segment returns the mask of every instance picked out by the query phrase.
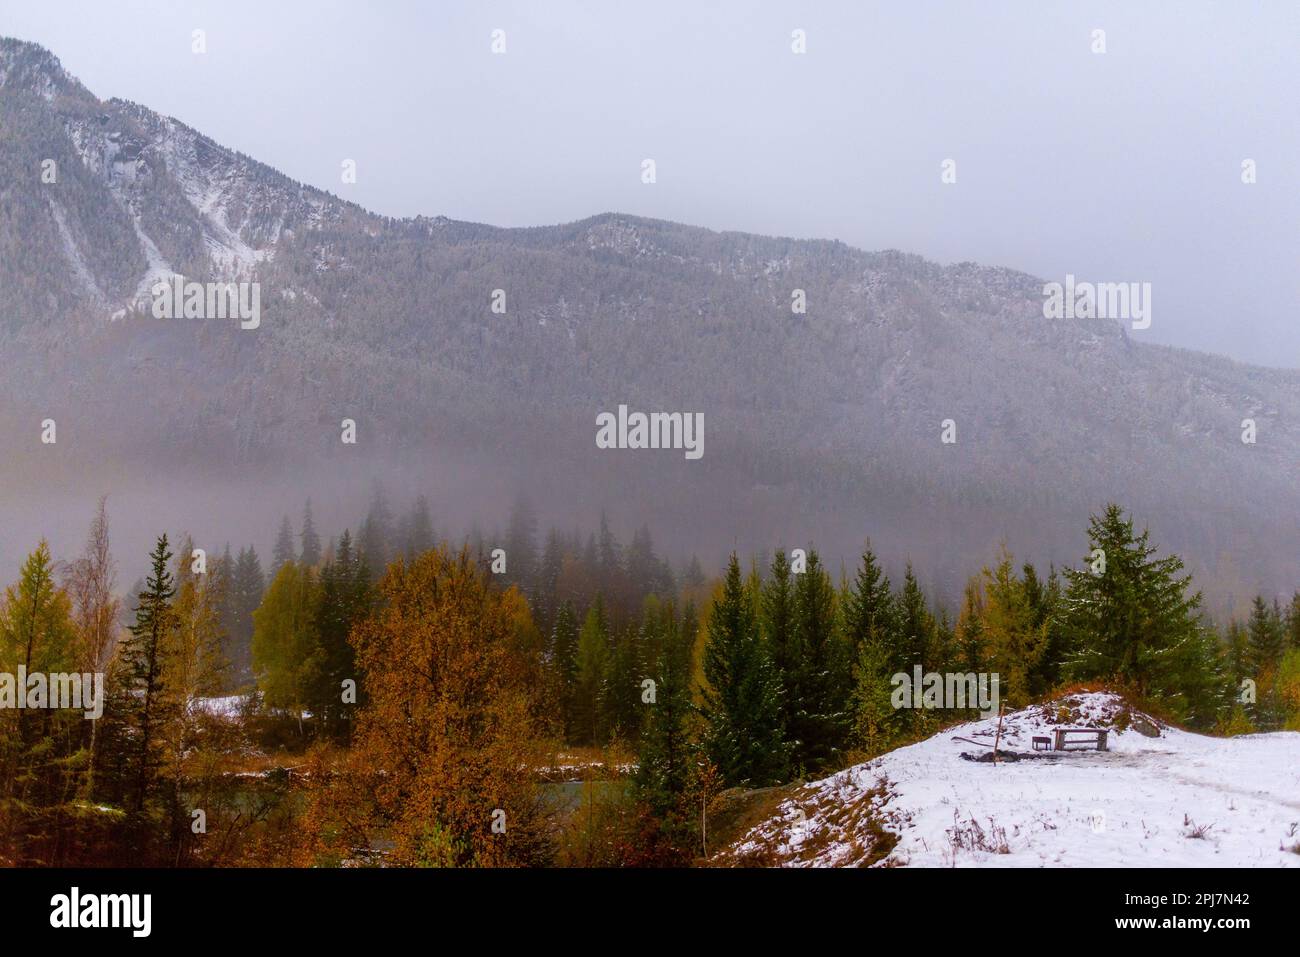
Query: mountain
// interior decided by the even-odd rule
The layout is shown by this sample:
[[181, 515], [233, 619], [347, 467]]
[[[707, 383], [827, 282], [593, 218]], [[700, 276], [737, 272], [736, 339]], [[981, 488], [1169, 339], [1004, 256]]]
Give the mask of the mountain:
[[[1300, 804], [1281, 795], [1295, 796], [1300, 781], [1300, 734], [1291, 731], [1224, 738], [1199, 735], [1161, 724], [1111, 692], [1082, 692], [1004, 715], [999, 739], [997, 717], [960, 725], [818, 782], [795, 787], [764, 820], [718, 854], [717, 863], [795, 866], [1212, 867], [1300, 867], [1300, 844], [1295, 823]], [[1107, 751], [1034, 752], [1031, 738], [1048, 737], [1061, 726], [1107, 729]], [[990, 755], [996, 738], [999, 750], [1024, 757], [994, 764], [961, 759]]]
[[[968, 263], [944, 266], [898, 251], [864, 252], [840, 243], [727, 233], [610, 212], [561, 226], [505, 229], [438, 218], [388, 219], [287, 177], [137, 103], [97, 99], [38, 45], [0, 38], [0, 425], [11, 453], [0, 468], [12, 504], [31, 490], [92, 494], [106, 482], [189, 483], [239, 476], [303, 492], [334, 474], [406, 474], [412, 484], [489, 499], [526, 487], [545, 512], [591, 515], [600, 508], [651, 523], [671, 546], [710, 554], [817, 542], [829, 554], [850, 556], [868, 533], [883, 554], [912, 558], [925, 577], [950, 593], [1003, 540], [1035, 562], [1078, 563], [1087, 513], [1111, 498], [1127, 505], [1163, 545], [1180, 550], [1217, 599], [1241, 601], [1249, 591], [1293, 588], [1300, 545], [1300, 374], [1135, 341], [1115, 321], [1044, 319], [1042, 278]], [[633, 410], [704, 413], [705, 456], [690, 462], [679, 452], [596, 449], [596, 415], [623, 404]], [[149, 315], [153, 283], [178, 273], [193, 281], [256, 281], [262, 310], [256, 330], [225, 320], [162, 320]], [[59, 421], [59, 448], [41, 447], [36, 422]], [[343, 418], [357, 421], [357, 445], [339, 442]], [[940, 442], [942, 420], [956, 421], [957, 442]], [[1258, 442], [1241, 442], [1245, 418], [1257, 421]], [[791, 312], [794, 290], [806, 293], [806, 315]], [[494, 290], [504, 291], [505, 313], [492, 312]]]

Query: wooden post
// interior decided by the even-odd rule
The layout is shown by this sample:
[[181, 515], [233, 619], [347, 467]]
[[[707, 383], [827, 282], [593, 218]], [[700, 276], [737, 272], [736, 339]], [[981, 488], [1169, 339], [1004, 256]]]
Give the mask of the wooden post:
[[995, 742], [993, 752], [993, 762], [996, 766], [998, 762], [998, 745], [1000, 741], [1000, 736], [1002, 728], [1003, 717], [1003, 713], [1005, 709], [1005, 704], [1001, 704], [999, 712], [999, 720], [995, 737]]

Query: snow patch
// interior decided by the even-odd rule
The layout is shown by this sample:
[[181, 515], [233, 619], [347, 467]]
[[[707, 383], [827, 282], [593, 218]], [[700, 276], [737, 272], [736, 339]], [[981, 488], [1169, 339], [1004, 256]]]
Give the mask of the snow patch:
[[750, 832], [732, 851], [739, 856], [774, 846], [778, 862], [792, 866], [833, 866], [858, 864], [866, 858], [862, 830], [837, 826], [844, 807], [863, 803], [898, 842], [880, 864], [917, 866], [1236, 867], [1300, 867], [1300, 733], [1288, 732], [1217, 738], [1171, 728], [1129, 707], [1121, 697], [1107, 692], [1086, 692], [1005, 715], [998, 749], [1032, 755], [1032, 737], [1050, 736], [1056, 727], [1107, 728], [1109, 751], [1054, 752], [1014, 762], [979, 763], [962, 759], [962, 753], [985, 753], [985, 749], [953, 738], [994, 744], [998, 718], [966, 723], [810, 785], [780, 807], [772, 819]]

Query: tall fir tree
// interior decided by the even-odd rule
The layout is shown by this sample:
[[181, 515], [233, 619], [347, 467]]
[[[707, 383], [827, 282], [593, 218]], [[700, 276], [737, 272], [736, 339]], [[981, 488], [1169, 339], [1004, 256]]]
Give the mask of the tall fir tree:
[[787, 777], [790, 748], [784, 739], [781, 706], [780, 682], [759, 632], [753, 602], [742, 581], [738, 559], [732, 553], [721, 595], [714, 601], [709, 618], [708, 638], [704, 653], [703, 670], [708, 685], [704, 691], [702, 712], [706, 722], [703, 744], [706, 754], [727, 785], [758, 787], [779, 783]]
[[122, 663], [133, 702], [135, 734], [130, 762], [131, 766], [129, 807], [137, 815], [141, 814], [158, 787], [159, 774], [167, 760], [165, 748], [167, 726], [175, 717], [173, 702], [168, 699], [164, 678], [167, 669], [165, 658], [177, 624], [171, 603], [175, 593], [174, 580], [168, 568], [172, 556], [166, 533], [160, 536], [150, 557], [151, 570], [137, 599], [136, 620], [122, 649]]
[[555, 617], [550, 644], [550, 658], [557, 688], [558, 707], [562, 732], [565, 741], [576, 740], [577, 720], [575, 709], [575, 700], [578, 672], [578, 626], [572, 601], [565, 600]]
[[586, 616], [579, 634], [574, 709], [574, 723], [577, 743], [604, 745], [608, 741], [607, 708], [607, 681], [610, 655], [610, 643], [603, 597], [599, 592]]
[[349, 531], [345, 529], [331, 558], [322, 566], [314, 620], [315, 644], [304, 677], [308, 707], [320, 722], [322, 732], [331, 737], [345, 739], [350, 731], [352, 714], [365, 703], [362, 698], [364, 683], [355, 666], [354, 650], [349, 639], [353, 627], [367, 616], [371, 608], [371, 588], [366, 571], [357, 557]]
[[928, 608], [925, 596], [909, 562], [906, 566], [903, 589], [895, 601], [897, 611], [892, 620], [894, 632], [891, 648], [893, 670], [911, 674], [915, 665], [925, 666], [933, 635], [934, 620]]
[[287, 564], [295, 560], [297, 553], [294, 543], [293, 529], [287, 514], [282, 518], [273, 551], [272, 577]]
[[1213, 638], [1200, 616], [1201, 593], [1191, 591], [1191, 577], [1176, 554], [1157, 558], [1147, 530], [1135, 534], [1133, 521], [1113, 502], [1090, 521], [1088, 554], [1083, 569], [1067, 569], [1063, 614], [1067, 638], [1075, 652], [1068, 669], [1075, 679], [1118, 680], [1162, 704], [1179, 719], [1199, 727], [1213, 726], [1229, 692]]
[[436, 546], [435, 533], [427, 497], [419, 494], [406, 521], [405, 530], [405, 550], [407, 558], [411, 560]]
[[372, 575], [381, 576], [391, 557], [393, 535], [392, 520], [392, 513], [385, 490], [380, 483], [375, 482], [370, 505], [359, 535], [359, 549], [364, 560]]
[[843, 602], [843, 612], [845, 635], [850, 644], [853, 657], [857, 658], [864, 642], [873, 641], [882, 645], [890, 634], [893, 612], [893, 599], [890, 583], [868, 542], [864, 549], [860, 566]]
[[768, 580], [759, 587], [759, 624], [761, 633], [780, 684], [780, 703], [785, 737], [789, 739], [794, 732], [789, 726], [788, 716], [798, 693], [796, 682], [800, 665], [799, 633], [797, 627], [795, 589], [785, 551], [778, 548], [773, 558]]
[[308, 498], [305, 503], [300, 536], [300, 549], [298, 558], [301, 564], [308, 568], [314, 568], [320, 563], [322, 556], [320, 536], [315, 527], [312, 510], [311, 498]]
[[512, 506], [505, 541], [507, 560], [506, 584], [513, 584], [530, 599], [534, 598], [537, 582], [537, 518], [527, 497], [519, 496]]
[[696, 761], [695, 749], [691, 738], [690, 723], [692, 713], [690, 684], [692, 668], [689, 638], [683, 634], [670, 605], [660, 622], [663, 628], [657, 658], [652, 669], [654, 675], [653, 700], [645, 704], [645, 722], [633, 782], [634, 794], [651, 812], [659, 832], [679, 853], [692, 844], [694, 816], [688, 802], [688, 791]]
[[808, 550], [806, 571], [796, 576], [794, 592], [794, 626], [796, 655], [789, 699], [786, 703], [787, 736], [793, 747], [791, 758], [794, 771], [802, 776], [814, 775], [833, 766], [842, 752], [850, 723], [849, 704], [849, 663], [847, 650], [836, 627], [837, 618], [834, 587], [815, 550]]

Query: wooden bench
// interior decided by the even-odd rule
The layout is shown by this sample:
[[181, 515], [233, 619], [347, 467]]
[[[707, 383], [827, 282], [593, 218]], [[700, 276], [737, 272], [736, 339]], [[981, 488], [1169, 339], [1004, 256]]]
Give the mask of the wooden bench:
[[[1104, 729], [1072, 728], [1059, 728], [1055, 730], [1054, 750], [1058, 751], [1094, 749], [1100, 751], [1107, 751], [1107, 739], [1108, 731]], [[1070, 736], [1087, 736], [1090, 740], [1078, 741], [1072, 741]]]
[[1034, 751], [1047, 751], [1052, 750], [1052, 738], [1045, 736], [1032, 736], [1032, 746]]

